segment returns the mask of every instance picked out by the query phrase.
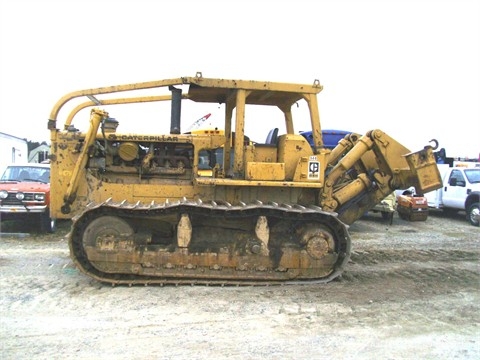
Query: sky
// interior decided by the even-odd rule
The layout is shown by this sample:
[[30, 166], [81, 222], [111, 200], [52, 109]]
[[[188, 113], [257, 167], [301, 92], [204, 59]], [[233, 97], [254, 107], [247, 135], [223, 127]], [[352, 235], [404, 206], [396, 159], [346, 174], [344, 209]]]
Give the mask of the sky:
[[[194, 75], [200, 70], [204, 77], [313, 84], [314, 79], [319, 79], [324, 89], [318, 96], [322, 128], [354, 131], [361, 134], [379, 128], [414, 152], [436, 138], [448, 156], [475, 158], [480, 157], [480, 0], [311, 0], [233, 0], [227, 1], [69, 0], [0, 0], [0, 132], [39, 142], [50, 140], [47, 121], [54, 104], [65, 94], [77, 90]], [[132, 105], [129, 109], [108, 109], [127, 131], [149, 133], [161, 117], [156, 107]], [[272, 126], [268, 121], [258, 121], [253, 128], [245, 128], [254, 138], [264, 138]], [[213, 121], [220, 108], [204, 108], [200, 113], [182, 114], [183, 124], [189, 124], [211, 111]], [[73, 123], [88, 121], [88, 112], [79, 112]], [[60, 113], [57, 127], [61, 127], [68, 111]], [[160, 130], [168, 132], [169, 124]]]

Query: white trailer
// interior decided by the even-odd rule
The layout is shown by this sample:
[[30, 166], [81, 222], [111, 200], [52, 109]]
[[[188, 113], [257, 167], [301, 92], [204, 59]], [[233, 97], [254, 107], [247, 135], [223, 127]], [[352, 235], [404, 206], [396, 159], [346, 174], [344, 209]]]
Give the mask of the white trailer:
[[28, 163], [28, 149], [27, 140], [15, 136], [0, 132], [0, 173], [3, 173], [4, 168], [9, 164], [14, 163]]

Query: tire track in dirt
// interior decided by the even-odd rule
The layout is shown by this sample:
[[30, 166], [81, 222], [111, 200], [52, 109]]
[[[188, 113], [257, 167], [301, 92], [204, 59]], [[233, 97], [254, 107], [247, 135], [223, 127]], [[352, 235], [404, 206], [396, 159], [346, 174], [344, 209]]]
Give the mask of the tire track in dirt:
[[451, 250], [440, 249], [418, 250], [383, 250], [366, 251], [353, 251], [350, 258], [352, 262], [364, 265], [369, 265], [381, 263], [404, 262], [408, 261], [415, 262], [423, 262], [427, 261], [446, 262], [468, 261], [477, 262], [480, 260], [480, 254], [477, 252], [451, 249]]
[[450, 249], [443, 249], [413, 250], [399, 249], [392, 250], [386, 249], [377, 250], [359, 250], [352, 253], [351, 260], [347, 269], [342, 276], [342, 280], [360, 286], [364, 284], [375, 284], [380, 289], [383, 285], [387, 289], [393, 285], [399, 293], [407, 293], [411, 291], [417, 291], [431, 293], [445, 292], [449, 293], [459, 289], [476, 291], [480, 283], [479, 261], [480, 257], [477, 251]]

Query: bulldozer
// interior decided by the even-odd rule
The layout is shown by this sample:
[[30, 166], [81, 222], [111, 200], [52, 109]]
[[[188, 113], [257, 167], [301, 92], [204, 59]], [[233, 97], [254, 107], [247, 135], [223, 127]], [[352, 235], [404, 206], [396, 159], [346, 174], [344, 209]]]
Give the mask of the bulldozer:
[[[352, 133], [341, 139], [333, 149], [324, 146], [317, 97], [324, 87], [316, 79], [311, 85], [252, 80], [207, 79], [199, 71], [193, 76], [80, 90], [62, 96], [53, 107], [48, 121], [51, 143], [51, 218], [72, 220], [68, 240], [71, 257], [80, 271], [102, 283], [131, 285], [140, 284], [267, 285], [329, 282], [341, 275], [347, 265], [351, 251], [349, 226], [394, 190], [414, 186], [421, 194], [440, 188], [441, 181], [433, 152], [436, 148], [429, 144], [413, 153], [378, 128], [363, 135]], [[157, 123], [171, 127], [164, 133], [119, 132], [123, 123], [110, 115], [117, 105], [158, 103], [169, 109], [156, 115]], [[222, 131], [182, 132], [182, 109], [207, 105], [222, 106]], [[272, 127], [264, 142], [253, 141], [245, 131], [249, 121], [262, 122]], [[312, 143], [299, 133], [295, 108], [305, 108], [302, 127], [309, 123]], [[63, 126], [56, 126], [60, 112], [68, 102], [73, 108], [63, 116]], [[258, 115], [263, 108], [273, 109], [270, 116], [259, 120]], [[136, 114], [129, 121], [139, 126], [146, 118]], [[89, 116], [79, 117], [82, 109], [89, 111]]]

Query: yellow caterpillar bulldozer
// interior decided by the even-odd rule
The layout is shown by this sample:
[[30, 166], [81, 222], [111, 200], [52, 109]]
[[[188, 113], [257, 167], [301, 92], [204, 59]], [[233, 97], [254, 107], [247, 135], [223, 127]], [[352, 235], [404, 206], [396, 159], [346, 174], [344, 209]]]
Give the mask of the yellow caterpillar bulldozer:
[[[263, 285], [330, 281], [341, 274], [349, 260], [351, 245], [348, 226], [394, 190], [414, 186], [420, 194], [434, 190], [442, 186], [431, 144], [416, 152], [411, 152], [381, 130], [372, 130], [363, 135], [347, 134], [334, 149], [324, 147], [317, 98], [322, 87], [317, 79], [311, 85], [270, 82], [205, 78], [199, 72], [195, 76], [82, 90], [66, 94], [53, 106], [48, 123], [51, 134], [51, 217], [55, 219], [72, 219], [72, 227], [69, 236], [70, 253], [77, 267], [86, 274], [102, 282], [114, 284], [178, 284]], [[121, 104], [144, 104], [151, 102], [166, 104], [167, 114], [157, 114], [158, 123], [171, 127], [167, 134], [119, 132], [122, 123], [111, 117], [110, 110]], [[181, 133], [182, 109], [205, 104], [222, 108], [222, 131]], [[251, 117], [256, 123], [265, 122], [274, 129], [263, 143], [253, 142], [245, 131]], [[299, 132], [297, 122], [301, 120], [310, 125], [313, 142], [309, 143]], [[57, 127], [59, 113], [66, 103], [73, 104], [61, 127]], [[255, 114], [263, 108], [274, 109], [272, 116], [259, 121]], [[75, 117], [84, 108], [90, 108], [89, 124]], [[296, 107], [303, 107], [309, 119], [294, 119]], [[135, 116], [131, 122], [138, 126], [146, 119]]]

